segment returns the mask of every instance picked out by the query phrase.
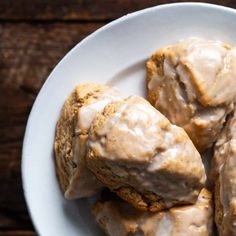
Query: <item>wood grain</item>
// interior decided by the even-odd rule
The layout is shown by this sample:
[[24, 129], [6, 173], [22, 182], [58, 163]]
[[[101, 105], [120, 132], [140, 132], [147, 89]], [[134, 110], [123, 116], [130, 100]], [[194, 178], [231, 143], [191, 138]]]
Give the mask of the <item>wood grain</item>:
[[[30, 0], [2, 0], [0, 3], [0, 20], [68, 20], [78, 20], [82, 21], [101, 20], [110, 20], [121, 16], [134, 11], [139, 10], [144, 8], [167, 3], [173, 3], [177, 1], [173, 0], [95, 0], [69, 0], [71, 1], [63, 0], [53, 0], [55, 1], [37, 0], [32, 1]], [[205, 2], [228, 6], [236, 8], [236, 1], [232, 0], [224, 0], [226, 1], [218, 0], [210, 0]], [[191, 2], [200, 2], [194, 0]], [[180, 2], [186, 2], [182, 0]]]
[[3, 230], [1, 231], [0, 232], [0, 236], [32, 236], [36, 235], [35, 231], [33, 230]]
[[0, 25], [0, 36], [1, 40], [0, 49], [0, 184], [1, 188], [0, 201], [0, 235], [33, 235], [33, 228], [28, 215], [23, 195], [20, 166], [21, 166], [21, 156], [22, 142], [27, 118], [34, 100], [40, 88], [50, 72], [61, 58], [78, 42], [97, 28], [101, 26], [101, 23], [92, 23], [82, 24], [78, 23], [68, 24], [58, 23], [42, 24], [19, 24], [5, 23]]

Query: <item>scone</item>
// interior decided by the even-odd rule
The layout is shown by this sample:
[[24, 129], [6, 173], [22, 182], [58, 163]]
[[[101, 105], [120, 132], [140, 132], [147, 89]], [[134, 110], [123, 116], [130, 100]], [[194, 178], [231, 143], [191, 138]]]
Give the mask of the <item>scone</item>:
[[235, 109], [229, 116], [225, 126], [218, 138], [217, 141], [214, 146], [214, 154], [212, 159], [211, 168], [211, 179], [214, 180], [218, 177], [219, 173], [222, 168], [227, 157], [227, 152], [228, 154], [231, 144], [232, 140], [236, 139], [236, 110]]
[[202, 152], [211, 146], [215, 142], [223, 127], [227, 116], [233, 110], [233, 102], [236, 96], [236, 48], [219, 41], [214, 41], [195, 38], [189, 38], [175, 44], [166, 46], [155, 52], [147, 62], [147, 77], [146, 82], [147, 88], [148, 100], [173, 123], [184, 128], [199, 151]]
[[183, 129], [172, 124], [148, 102], [142, 98], [137, 96], [132, 96], [122, 101], [110, 103], [104, 109], [102, 113], [97, 113], [91, 126], [89, 134], [87, 164], [90, 169], [102, 183], [116, 193], [122, 198], [130, 203], [137, 208], [154, 212], [174, 206], [189, 203], [194, 203], [205, 182], [205, 172], [200, 155]]
[[215, 182], [215, 219], [218, 230], [220, 236], [232, 236], [236, 235], [236, 170], [236, 110], [230, 117], [220, 137], [215, 146], [212, 168], [214, 172], [213, 175]]
[[103, 201], [103, 199], [96, 203], [92, 211], [97, 222], [108, 236], [136, 236], [140, 235], [145, 236], [212, 236], [212, 231], [213, 215], [211, 194], [207, 189], [202, 189], [199, 195], [197, 202], [193, 205], [175, 207], [168, 210], [155, 213], [140, 211], [123, 201], [116, 199], [107, 200]]
[[62, 109], [56, 128], [54, 148], [57, 175], [59, 179], [60, 185], [67, 199], [70, 199], [93, 196], [97, 191], [103, 186], [89, 170], [86, 165], [86, 145], [89, 127], [92, 121], [97, 112], [102, 110], [108, 102], [119, 100], [121, 95], [116, 91], [107, 86], [90, 83], [83, 83], [76, 88], [66, 101]]

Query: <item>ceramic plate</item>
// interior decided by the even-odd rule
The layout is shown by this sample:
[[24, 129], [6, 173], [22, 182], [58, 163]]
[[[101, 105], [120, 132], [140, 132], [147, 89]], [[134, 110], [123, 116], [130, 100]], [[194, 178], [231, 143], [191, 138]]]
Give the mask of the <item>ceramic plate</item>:
[[27, 125], [23, 148], [22, 172], [24, 192], [30, 214], [37, 232], [41, 235], [73, 236], [96, 235], [103, 235], [96, 225], [90, 212], [90, 205], [92, 200], [66, 201], [60, 191], [55, 172], [53, 156], [53, 146], [55, 127], [63, 102], [77, 84], [86, 81], [91, 81], [113, 85], [117, 87], [126, 95], [134, 94], [145, 96], [145, 61], [157, 49], [162, 46], [190, 36], [195, 36], [213, 39], [218, 39], [235, 45], [236, 33], [236, 10], [207, 4], [195, 3], [182, 3], [157, 6], [129, 14], [101, 28], [89, 36], [77, 45], [63, 58], [50, 75], [41, 90], [33, 106]]

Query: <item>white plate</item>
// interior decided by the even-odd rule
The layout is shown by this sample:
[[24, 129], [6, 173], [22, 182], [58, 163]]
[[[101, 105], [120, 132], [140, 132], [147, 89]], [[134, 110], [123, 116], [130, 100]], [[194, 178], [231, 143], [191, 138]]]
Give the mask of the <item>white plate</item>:
[[234, 44], [236, 39], [236, 11], [231, 9], [207, 4], [186, 3], [158, 6], [133, 13], [125, 16], [101, 28], [81, 42], [68, 53], [52, 72], [40, 92], [35, 102], [28, 121], [24, 142], [23, 151], [22, 170], [23, 184], [25, 196], [32, 219], [36, 229], [40, 235], [59, 236], [72, 235], [103, 235], [94, 222], [89, 210], [89, 200], [73, 201], [65, 201], [59, 189], [55, 173], [53, 157], [53, 146], [55, 126], [61, 108], [65, 99], [76, 85], [83, 81], [92, 81], [100, 83], [108, 83], [118, 87], [126, 95], [132, 94], [145, 95], [145, 60], [160, 46], [171, 43], [189, 36], [198, 36], [213, 39], [217, 39]]

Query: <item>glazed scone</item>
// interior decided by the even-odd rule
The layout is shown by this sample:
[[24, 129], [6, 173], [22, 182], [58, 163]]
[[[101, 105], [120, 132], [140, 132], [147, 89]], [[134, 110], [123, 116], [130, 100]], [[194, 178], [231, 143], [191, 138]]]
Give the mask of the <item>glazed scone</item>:
[[89, 170], [86, 165], [86, 145], [89, 127], [92, 121], [97, 112], [102, 110], [105, 106], [107, 104], [112, 101], [120, 100], [120, 94], [116, 91], [107, 86], [93, 83], [83, 83], [76, 87], [76, 88], [66, 101], [62, 109], [56, 128], [54, 147], [56, 170], [60, 185], [66, 198], [69, 199], [79, 198], [92, 196], [94, 194], [103, 186]]
[[173, 123], [184, 128], [199, 151], [202, 152], [211, 146], [216, 140], [224, 125], [226, 117], [233, 109], [233, 102], [236, 96], [236, 48], [219, 41], [214, 41], [197, 38], [189, 38], [175, 44], [166, 46], [156, 51], [147, 62], [147, 77], [146, 82], [147, 86], [148, 100]]
[[232, 236], [236, 235], [236, 170], [235, 172], [236, 166], [236, 110], [231, 116], [230, 116], [224, 129], [222, 133], [215, 146], [212, 168], [213, 174], [213, 178], [216, 182], [215, 187], [215, 219], [218, 230], [220, 236]]
[[110, 103], [104, 109], [102, 113], [98, 113], [92, 123], [89, 134], [87, 164], [90, 169], [102, 183], [137, 208], [154, 212], [174, 206], [189, 203], [194, 203], [205, 182], [206, 177], [200, 155], [183, 129], [172, 124], [148, 102], [142, 98], [137, 96], [132, 96], [122, 101]]
[[225, 126], [222, 131], [214, 146], [214, 154], [212, 159], [211, 170], [211, 176], [212, 180], [215, 180], [218, 176], [219, 172], [222, 168], [227, 157], [227, 153], [229, 152], [232, 140], [236, 139], [236, 110], [229, 115], [229, 116]]
[[108, 236], [186, 236], [208, 236], [212, 235], [212, 227], [213, 215], [211, 194], [207, 189], [202, 189], [195, 204], [186, 206], [174, 207], [166, 211], [162, 211], [157, 213], [153, 213], [141, 211], [134, 208], [126, 202], [116, 199], [101, 201], [97, 202], [92, 210], [92, 212], [95, 217], [96, 221]]

